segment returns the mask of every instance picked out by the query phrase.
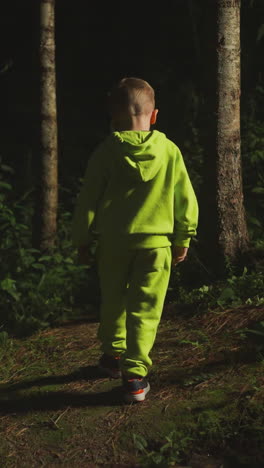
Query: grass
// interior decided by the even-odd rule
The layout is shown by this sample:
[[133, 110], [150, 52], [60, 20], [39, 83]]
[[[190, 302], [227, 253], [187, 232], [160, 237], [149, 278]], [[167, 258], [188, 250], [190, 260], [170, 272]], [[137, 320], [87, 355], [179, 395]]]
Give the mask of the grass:
[[166, 304], [152, 355], [153, 365], [150, 375], [151, 392], [145, 402], [136, 406], [123, 404], [120, 381], [111, 380], [98, 375], [96, 364], [100, 355], [99, 344], [96, 337], [98, 322], [70, 323], [38, 333], [26, 339], [8, 339], [3, 342], [0, 349], [0, 451], [1, 467], [34, 467], [127, 466], [168, 466], [217, 467], [232, 468], [239, 467], [258, 468], [264, 465], [264, 407], [264, 348], [262, 335], [246, 332], [264, 320], [264, 308], [245, 306], [235, 309], [212, 311], [194, 315], [191, 310], [182, 311], [172, 304]]

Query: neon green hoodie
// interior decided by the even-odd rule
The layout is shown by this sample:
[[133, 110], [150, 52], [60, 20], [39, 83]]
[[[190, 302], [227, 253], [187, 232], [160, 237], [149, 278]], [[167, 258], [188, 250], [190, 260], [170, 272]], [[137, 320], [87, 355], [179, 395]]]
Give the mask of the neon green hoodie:
[[81, 191], [78, 198], [73, 219], [72, 234], [73, 242], [76, 247], [83, 245], [89, 245], [95, 233], [111, 243], [121, 239], [129, 239], [138, 247], [159, 247], [173, 245], [189, 247], [191, 237], [195, 236], [198, 219], [198, 204], [179, 148], [161, 132], [155, 131], [131, 131], [113, 132], [98, 146], [89, 159]]

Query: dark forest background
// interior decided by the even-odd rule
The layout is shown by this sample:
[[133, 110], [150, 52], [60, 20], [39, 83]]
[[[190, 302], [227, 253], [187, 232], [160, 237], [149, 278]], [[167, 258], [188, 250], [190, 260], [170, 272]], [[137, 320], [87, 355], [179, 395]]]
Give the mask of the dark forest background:
[[[86, 281], [87, 271], [75, 265], [69, 232], [72, 210], [89, 155], [93, 149], [109, 131], [109, 120], [106, 109], [107, 92], [117, 80], [125, 76], [138, 76], [150, 82], [155, 89], [159, 113], [156, 128], [166, 133], [182, 150], [199, 202], [206, 169], [204, 164], [209, 124], [211, 117], [208, 105], [215, 88], [216, 9], [214, 0], [181, 0], [173, 1], [165, 0], [157, 5], [151, 2], [95, 2], [56, 0], [56, 55], [59, 167], [59, 238], [57, 255], [36, 260], [29, 241], [30, 237], [36, 178], [34, 168], [38, 160], [39, 65], [39, 5], [35, 0], [13, 1], [2, 4], [0, 23], [0, 93], [1, 110], [0, 143], [2, 194], [4, 210], [1, 232], [1, 301], [5, 325], [10, 323], [11, 329], [20, 319], [22, 331], [51, 323], [61, 310], [68, 312], [73, 304], [85, 302], [79, 287]], [[261, 0], [242, 0], [241, 9], [241, 110], [242, 156], [245, 202], [248, 226], [253, 248], [263, 249], [263, 201], [264, 85], [263, 68], [264, 46], [264, 6]], [[214, 280], [214, 275], [206, 269], [199, 256], [199, 231], [198, 245], [188, 263], [182, 267], [181, 277], [186, 288], [199, 287]], [[179, 291], [179, 274], [172, 274], [173, 289]], [[238, 291], [233, 287], [232, 295], [243, 300], [241, 283]], [[200, 209], [206, 216], [206, 203]], [[256, 286], [251, 297], [258, 296]], [[260, 259], [254, 258], [251, 269]], [[222, 284], [217, 294], [226, 289]], [[34, 309], [40, 310], [36, 319]], [[243, 264], [244, 275], [248, 266]]]
[[[214, 76], [211, 72], [215, 46], [215, 2], [211, 0], [193, 1], [162, 1], [158, 8], [148, 2], [115, 2], [113, 6], [107, 2], [93, 2], [56, 0], [56, 52], [60, 177], [63, 185], [70, 175], [78, 178], [85, 166], [90, 151], [108, 131], [108, 122], [105, 104], [107, 92], [118, 79], [124, 76], [140, 76], [151, 82], [157, 93], [157, 105], [160, 110], [156, 128], [163, 131], [181, 147], [194, 138], [193, 129], [201, 126], [200, 120], [204, 119], [203, 106], [213, 85], [212, 80]], [[24, 2], [14, 1], [4, 3], [1, 14], [1, 150], [2, 156], [22, 169], [25, 176], [20, 182], [26, 184], [30, 175], [30, 158], [33, 154], [37, 104], [38, 100], [38, 63], [39, 57], [38, 2], [29, 0]], [[242, 90], [241, 98], [242, 116], [258, 111], [262, 112], [263, 107], [259, 102], [263, 81], [263, 20], [264, 6], [261, 0], [242, 0], [241, 16]]]

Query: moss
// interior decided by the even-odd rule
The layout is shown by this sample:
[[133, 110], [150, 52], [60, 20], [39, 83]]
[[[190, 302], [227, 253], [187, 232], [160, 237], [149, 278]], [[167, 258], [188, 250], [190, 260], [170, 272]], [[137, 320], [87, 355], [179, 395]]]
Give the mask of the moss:
[[[261, 356], [247, 361], [240, 359], [243, 353], [238, 353], [235, 362], [223, 358], [222, 349], [235, 353], [242, 347], [245, 355], [248, 345], [243, 339], [241, 344], [233, 333], [214, 336], [214, 346], [208, 346], [206, 327], [195, 317], [185, 322], [180, 318], [162, 323], [153, 354], [154, 364], [150, 375], [151, 391], [145, 402], [139, 405], [125, 405], [122, 400], [121, 382], [99, 377], [94, 370], [100, 353], [96, 337], [96, 326], [88, 324], [46, 331], [26, 340], [16, 340], [8, 349], [8, 358], [5, 362], [4, 378], [0, 390], [0, 402], [2, 410], [0, 433], [0, 454], [5, 467], [52, 466], [62, 465], [66, 467], [69, 459], [74, 466], [105, 464], [121, 464], [131, 466], [142, 460], [157, 460], [162, 456], [173, 462], [188, 463], [199, 449], [201, 456], [210, 452], [218, 455], [223, 465], [225, 457], [231, 460], [252, 460], [252, 465], [263, 460], [261, 449], [263, 445], [263, 360]], [[134, 445], [138, 437], [145, 441], [145, 449], [141, 451]]]

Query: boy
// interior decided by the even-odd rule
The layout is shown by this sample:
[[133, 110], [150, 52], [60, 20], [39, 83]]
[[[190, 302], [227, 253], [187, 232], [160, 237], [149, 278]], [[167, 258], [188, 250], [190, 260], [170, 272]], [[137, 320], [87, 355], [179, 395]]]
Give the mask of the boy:
[[81, 262], [89, 261], [89, 247], [95, 234], [98, 239], [97, 255], [101, 294], [100, 323], [98, 332], [103, 354], [98, 364], [110, 376], [115, 378], [122, 375], [125, 400], [129, 402], [143, 401], [150, 388], [147, 375], [152, 362], [149, 355], [155, 340], [170, 277], [171, 263], [175, 265], [185, 259], [191, 237], [195, 235], [198, 218], [198, 207], [196, 198], [179, 149], [164, 133], [149, 129], [156, 121], [158, 111], [155, 107], [154, 89], [143, 79], [129, 77], [121, 80], [109, 95], [109, 109], [113, 131], [95, 150], [89, 160], [82, 187], [75, 210], [73, 222], [73, 242], [78, 249]]

